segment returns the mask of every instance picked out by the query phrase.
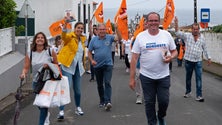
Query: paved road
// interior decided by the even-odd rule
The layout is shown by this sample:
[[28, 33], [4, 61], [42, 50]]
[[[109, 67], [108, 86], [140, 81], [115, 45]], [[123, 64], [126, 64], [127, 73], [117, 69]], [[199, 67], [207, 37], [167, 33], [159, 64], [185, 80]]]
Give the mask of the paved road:
[[[57, 108], [50, 109], [51, 114], [50, 119], [52, 125], [146, 125], [146, 119], [144, 109], [144, 105], [139, 105], [135, 104], [135, 93], [129, 89], [128, 85], [129, 79], [129, 74], [125, 72], [125, 68], [124, 61], [116, 58], [113, 73], [112, 85], [113, 89], [113, 94], [112, 99], [113, 107], [110, 112], [106, 112], [105, 110], [98, 107], [99, 100], [96, 88], [96, 83], [94, 82], [92, 83], [88, 82], [90, 75], [86, 73], [83, 77], [82, 86], [82, 108], [85, 113], [83, 116], [76, 116], [74, 113], [74, 108], [73, 104], [67, 105], [65, 111], [65, 122], [56, 122], [56, 116], [58, 112]], [[185, 74], [184, 67], [180, 68], [176, 67], [176, 61], [173, 64], [173, 70], [171, 73], [171, 90], [170, 103], [169, 108], [167, 113], [166, 121], [168, 125], [217, 125], [222, 123], [222, 110], [221, 106], [222, 102], [222, 79], [216, 76], [207, 73], [203, 73], [203, 94], [205, 98], [205, 102], [201, 103], [195, 101], [195, 83], [192, 87], [193, 91], [192, 97], [184, 100], [183, 96], [185, 89]], [[34, 96], [28, 96], [22, 103], [22, 108], [20, 117], [18, 125], [37, 125], [38, 119], [38, 115], [39, 111], [36, 107], [32, 105], [33, 99], [34, 101]], [[0, 113], [0, 125], [12, 125], [12, 119], [14, 111], [14, 105], [10, 107], [5, 111]], [[194, 78], [193, 81], [194, 84]]]

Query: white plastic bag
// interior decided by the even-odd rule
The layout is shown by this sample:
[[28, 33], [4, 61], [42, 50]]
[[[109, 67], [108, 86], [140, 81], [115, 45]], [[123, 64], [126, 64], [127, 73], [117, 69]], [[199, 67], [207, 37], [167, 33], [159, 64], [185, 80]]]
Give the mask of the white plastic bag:
[[63, 76], [59, 83], [61, 86], [60, 100], [60, 104], [61, 106], [64, 105], [69, 104], [71, 102], [70, 95], [70, 90], [69, 86], [68, 77], [64, 76]]
[[57, 81], [47, 80], [43, 88], [40, 92], [41, 93], [37, 94], [33, 103], [33, 105], [39, 106], [42, 107], [50, 107], [50, 105], [54, 92], [58, 82]]
[[68, 104], [71, 102], [70, 93], [70, 91], [68, 79], [66, 76], [62, 76], [61, 80], [47, 80], [43, 88], [40, 92], [40, 93], [36, 95], [33, 105], [36, 105], [42, 107], [48, 107], [46, 108], [53, 107], [57, 107]]
[[61, 93], [60, 95], [61, 88], [60, 81], [62, 80], [57, 80], [57, 84], [53, 94], [52, 99], [50, 103], [50, 107], [59, 107], [60, 105], [60, 99]]

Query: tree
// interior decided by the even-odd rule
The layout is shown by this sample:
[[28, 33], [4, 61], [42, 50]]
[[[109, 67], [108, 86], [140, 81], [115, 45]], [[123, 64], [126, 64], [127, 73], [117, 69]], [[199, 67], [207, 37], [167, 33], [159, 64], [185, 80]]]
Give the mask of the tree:
[[16, 9], [16, 2], [15, 4], [14, 0], [0, 0], [1, 5], [0, 6], [0, 29], [10, 27], [15, 26], [15, 22], [17, 17], [15, 7]]
[[212, 30], [213, 32], [218, 33], [222, 33], [222, 24], [220, 25], [214, 26]]

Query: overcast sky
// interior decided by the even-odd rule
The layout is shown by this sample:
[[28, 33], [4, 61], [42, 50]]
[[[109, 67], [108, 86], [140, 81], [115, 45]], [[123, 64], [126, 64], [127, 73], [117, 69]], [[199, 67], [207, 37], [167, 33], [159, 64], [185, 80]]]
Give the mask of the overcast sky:
[[[151, 9], [155, 9], [159, 10], [163, 8], [165, 6], [166, 2], [166, 0], [126, 0], [127, 2], [128, 9], [135, 8], [140, 9], [144, 8], [144, 9], [148, 8]], [[198, 9], [203, 8], [218, 9], [222, 9], [222, 0], [197, 0], [197, 5]], [[175, 8], [178, 9], [193, 9], [194, 5], [194, 0], [174, 0]], [[121, 1], [122, 0], [94, 0], [99, 3], [102, 1], [103, 1], [104, 7], [104, 9], [113, 8], [111, 9], [118, 8], [119, 8]]]
[[[159, 13], [162, 18], [163, 16], [167, 0], [126, 0], [127, 4], [127, 12], [129, 16], [129, 19], [133, 18], [137, 14], [135, 13], [143, 14], [147, 12], [154, 11]], [[210, 23], [215, 24], [221, 24], [222, 20], [222, 0], [197, 0], [197, 18], [199, 22], [200, 20], [200, 12], [201, 8], [210, 8], [211, 14], [210, 18]], [[193, 16], [194, 4], [194, 0], [174, 0], [175, 8], [175, 15], [179, 18], [181, 25], [185, 25], [190, 24], [194, 20]], [[105, 19], [111, 18], [110, 19], [112, 20], [113, 16], [114, 17], [117, 10], [120, 6], [122, 0], [94, 0], [95, 2], [99, 3], [103, 1], [104, 13]]]

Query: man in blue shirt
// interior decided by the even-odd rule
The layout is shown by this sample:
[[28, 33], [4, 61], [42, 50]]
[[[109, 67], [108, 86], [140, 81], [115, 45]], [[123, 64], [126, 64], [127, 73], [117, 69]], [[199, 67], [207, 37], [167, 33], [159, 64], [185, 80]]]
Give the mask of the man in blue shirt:
[[[102, 107], [104, 104], [105, 106], [105, 110], [108, 111], [110, 110], [112, 106], [111, 101], [111, 95], [112, 91], [111, 82], [113, 65], [112, 56], [112, 42], [114, 42], [114, 35], [112, 35], [106, 34], [106, 28], [105, 24], [99, 24], [97, 28], [98, 28], [98, 36], [94, 37], [90, 42], [89, 46], [88, 57], [90, 60], [92, 65], [94, 66], [96, 78], [97, 80], [97, 85], [98, 93], [100, 98], [100, 102], [99, 106]], [[115, 25], [116, 32], [118, 37], [118, 41], [121, 41], [121, 37], [120, 33]], [[94, 51], [94, 58], [92, 58], [92, 51]]]

